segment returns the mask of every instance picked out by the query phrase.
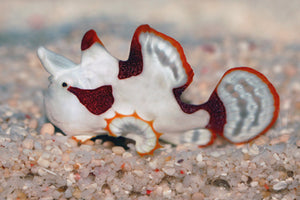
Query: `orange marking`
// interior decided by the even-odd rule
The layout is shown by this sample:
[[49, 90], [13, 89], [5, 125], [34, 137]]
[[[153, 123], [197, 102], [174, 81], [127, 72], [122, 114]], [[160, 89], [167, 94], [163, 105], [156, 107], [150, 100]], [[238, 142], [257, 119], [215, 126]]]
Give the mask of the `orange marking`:
[[173, 158], [171, 156], [167, 156], [165, 159], [165, 161], [169, 161]]
[[124, 162], [121, 166], [121, 168], [123, 171], [125, 167], [125, 163]]
[[80, 142], [80, 140], [79, 140], [74, 136], [70, 137], [77, 142]]
[[268, 185], [266, 184], [264, 184], [265, 189], [268, 190], [270, 189]]

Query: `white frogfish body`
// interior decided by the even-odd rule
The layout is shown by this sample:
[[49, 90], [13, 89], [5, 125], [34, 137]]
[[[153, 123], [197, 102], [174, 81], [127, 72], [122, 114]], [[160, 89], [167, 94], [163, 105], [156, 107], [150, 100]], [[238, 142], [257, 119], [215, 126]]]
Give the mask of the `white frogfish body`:
[[86, 135], [91, 137], [100, 134], [108, 134], [115, 137], [123, 136], [136, 140], [136, 151], [141, 155], [153, 154], [155, 150], [161, 147], [158, 141], [160, 137], [172, 143], [193, 143], [203, 146], [212, 144], [215, 137], [219, 135], [234, 143], [244, 143], [252, 140], [267, 131], [275, 122], [278, 116], [279, 108], [279, 97], [275, 89], [265, 76], [253, 69], [246, 67], [233, 68], [227, 71], [219, 82], [206, 103], [197, 105], [189, 104], [182, 101], [181, 96], [184, 90], [189, 86], [193, 79], [193, 71], [187, 61], [182, 48], [176, 40], [153, 29], [147, 25], [141, 25], [135, 32], [131, 44], [130, 54], [127, 61], [121, 61], [109, 54], [93, 29], [89, 31], [84, 35], [81, 43], [82, 59], [80, 64], [75, 64], [66, 58], [56, 54], [42, 47], [38, 48], [38, 55], [45, 69], [51, 74], [49, 87], [45, 94], [45, 108], [49, 120], [69, 136]]

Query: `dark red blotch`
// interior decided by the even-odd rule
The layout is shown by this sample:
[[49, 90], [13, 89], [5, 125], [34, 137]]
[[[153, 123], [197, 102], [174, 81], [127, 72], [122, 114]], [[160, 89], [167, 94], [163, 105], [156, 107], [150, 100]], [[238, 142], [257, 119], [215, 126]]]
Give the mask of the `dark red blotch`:
[[112, 92], [112, 86], [110, 85], [106, 85], [98, 88], [89, 90], [83, 89], [78, 88], [70, 86], [67, 91], [69, 91], [75, 95], [81, 103], [82, 104], [92, 113], [96, 115], [99, 115], [105, 112], [112, 107], [112, 106], [114, 102], [114, 98]]
[[[127, 61], [119, 61], [119, 71], [118, 78], [120, 79], [124, 79], [128, 78], [132, 76], [136, 76], [140, 74], [143, 70], [143, 60], [141, 48], [141, 45], [138, 40], [141, 30], [138, 29], [145, 28], [145, 26], [142, 27], [139, 27], [136, 31], [132, 39], [129, 57]], [[148, 28], [150, 29], [149, 25]]]
[[210, 113], [210, 119], [208, 125], [205, 127], [210, 130], [214, 133], [221, 135], [223, 135], [224, 126], [226, 123], [226, 112], [225, 107], [223, 103], [219, 97], [215, 89], [215, 91], [214, 91], [207, 102], [203, 104], [199, 105], [188, 104], [183, 102], [180, 97], [183, 92], [187, 86], [185, 84], [184, 86], [177, 88], [173, 88], [173, 93], [177, 102], [181, 108], [183, 112], [188, 113], [186, 114], [191, 114], [201, 109], [203, 109]]
[[85, 33], [84, 37], [82, 39], [81, 46], [81, 50], [83, 51], [87, 49], [93, 45], [93, 44], [97, 42], [101, 44], [103, 47], [103, 45], [99, 38], [98, 37], [96, 32], [93, 29], [89, 30], [89, 31]]
[[207, 102], [201, 105], [201, 107], [210, 113], [210, 119], [209, 124], [205, 127], [220, 135], [223, 135], [224, 127], [224, 126], [226, 123], [226, 112], [225, 107], [223, 103], [219, 97], [216, 91], [214, 91]]

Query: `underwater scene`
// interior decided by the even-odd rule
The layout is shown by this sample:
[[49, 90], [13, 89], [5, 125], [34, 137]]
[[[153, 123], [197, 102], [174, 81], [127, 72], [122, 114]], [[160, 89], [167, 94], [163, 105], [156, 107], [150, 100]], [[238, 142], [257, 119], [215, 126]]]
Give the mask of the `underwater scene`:
[[299, 11], [300, 2], [292, 0], [287, 3], [279, 1], [183, 1], [137, 1], [69, 0], [57, 1], [14, 0], [0, 1], [0, 199], [85, 200], [129, 200], [172, 199], [211, 200], [215, 199], [292, 200], [300, 199], [300, 15]]

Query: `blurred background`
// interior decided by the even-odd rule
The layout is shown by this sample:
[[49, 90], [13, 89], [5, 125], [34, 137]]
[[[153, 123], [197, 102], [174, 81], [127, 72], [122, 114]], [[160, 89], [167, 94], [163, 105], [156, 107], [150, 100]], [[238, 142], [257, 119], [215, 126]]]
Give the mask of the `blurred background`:
[[[212, 0], [202, 1], [195, 0], [181, 1], [154, 0], [150, 1], [126, 0], [105, 1], [101, 0], [87, 0], [83, 1], [75, 0], [12, 0], [8, 1], [0, 0], [0, 11], [0, 103], [8, 103], [14, 105], [25, 100], [32, 101], [32, 97], [36, 97], [36, 102], [39, 106], [42, 98], [42, 90], [46, 88], [48, 83], [48, 75], [41, 66], [36, 55], [36, 49], [40, 46], [44, 46], [65, 56], [78, 63], [80, 62], [80, 45], [82, 36], [90, 29], [95, 29], [107, 49], [115, 56], [123, 60], [127, 59], [131, 38], [136, 28], [141, 24], [148, 24], [154, 28], [176, 39], [182, 44], [189, 62], [195, 70], [194, 86], [199, 89], [190, 91], [193, 101], [205, 101], [224, 72], [230, 67], [249, 66], [265, 73], [278, 90], [287, 92], [290, 97], [296, 95], [299, 100], [299, 81], [300, 23], [300, 1], [294, 0], [284, 1], [272, 0], [237, 1], [233, 0], [217, 1]], [[286, 90], [287, 85], [292, 85], [292, 90]]]
[[[0, 26], [0, 45], [21, 45], [36, 46], [46, 43], [51, 43], [61, 37], [69, 37], [73, 32], [81, 34], [90, 28], [96, 29], [98, 33], [104, 35], [108, 33], [122, 37], [129, 38], [138, 25], [148, 23], [164, 32], [184, 42], [198, 43], [205, 38], [218, 38], [233, 35], [237, 37], [248, 37], [253, 39], [272, 40], [281, 40], [292, 43], [299, 42], [300, 18], [300, 2], [296, 0], [284, 1], [261, 1], [257, 0], [251, 1], [236, 1], [232, 0], [218, 1], [198, 1], [194, 0], [186, 1], [168, 1], [164, 0], [142, 1], [133, 0], [123, 1], [118, 0], [114, 1], [88, 0], [84, 1], [74, 0], [48, 0], [43, 1], [33, 0], [16, 0], [6, 1], [2, 0], [0, 3], [1, 7]], [[114, 41], [107, 41], [108, 45], [113, 45]]]

